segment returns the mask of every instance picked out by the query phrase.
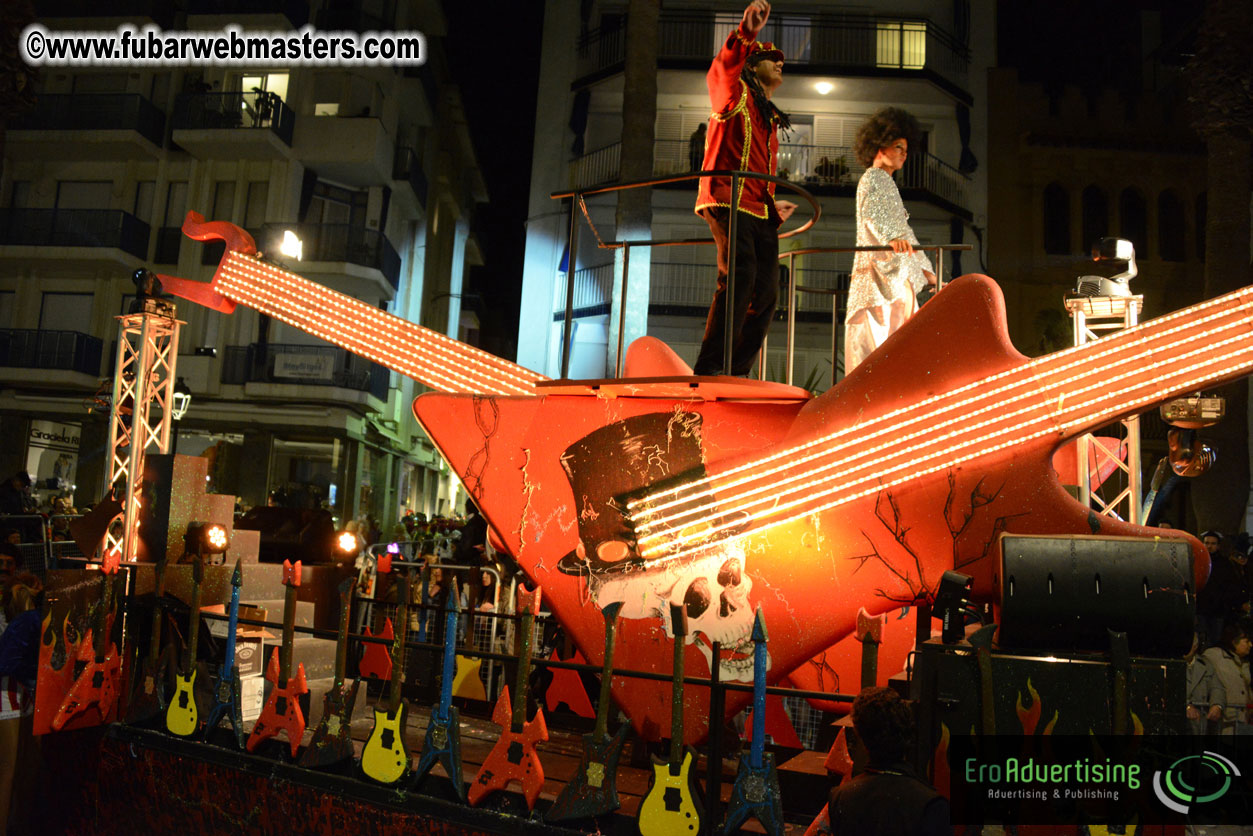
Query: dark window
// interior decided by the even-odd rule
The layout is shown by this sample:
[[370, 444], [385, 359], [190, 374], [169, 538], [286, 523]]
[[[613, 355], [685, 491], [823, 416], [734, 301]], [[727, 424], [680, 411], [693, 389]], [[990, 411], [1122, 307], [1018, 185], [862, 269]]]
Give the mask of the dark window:
[[1082, 246], [1089, 250], [1098, 239], [1108, 235], [1109, 225], [1108, 214], [1108, 200], [1103, 190], [1094, 185], [1090, 185], [1082, 192]]
[[1162, 260], [1179, 262], [1186, 260], [1185, 227], [1185, 215], [1183, 203], [1175, 191], [1168, 189], [1160, 193], [1158, 200], [1158, 223], [1159, 255]]
[[1069, 236], [1070, 230], [1069, 197], [1067, 192], [1059, 183], [1050, 183], [1044, 190], [1043, 195], [1044, 251], [1049, 254], [1069, 254], [1071, 250]]
[[1207, 225], [1207, 194], [1203, 192], [1197, 197], [1195, 209], [1197, 254], [1197, 258], [1203, 262], [1205, 258]]
[[1134, 187], [1127, 187], [1119, 194], [1120, 236], [1133, 242], [1137, 258], [1144, 259], [1149, 257], [1147, 242], [1147, 215], [1146, 202], [1142, 194]]

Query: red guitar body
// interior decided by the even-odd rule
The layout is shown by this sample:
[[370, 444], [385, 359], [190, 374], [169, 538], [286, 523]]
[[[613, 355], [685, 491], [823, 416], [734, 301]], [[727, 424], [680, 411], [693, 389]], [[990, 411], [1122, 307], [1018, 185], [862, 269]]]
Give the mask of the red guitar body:
[[[665, 601], [687, 600], [697, 647], [687, 646], [686, 675], [709, 676], [711, 642], [720, 641], [722, 678], [751, 681], [749, 628], [758, 605], [772, 627], [768, 681], [772, 683], [854, 632], [859, 608], [878, 615], [933, 594], [945, 569], [973, 575], [979, 601], [997, 597], [1000, 533], [1187, 538], [1193, 548], [1198, 586], [1208, 575], [1208, 558], [1199, 543], [1182, 532], [1151, 529], [1096, 515], [1066, 494], [1050, 464], [1054, 450], [1068, 439], [1176, 395], [1248, 373], [1253, 364], [1253, 334], [1199, 372], [1150, 365], [1157, 360], [1196, 364], [1203, 343], [1247, 334], [1251, 290], [1209, 304], [1223, 330], [1181, 339], [1169, 328], [1197, 315], [1182, 313], [1169, 326], [1153, 321], [1082, 348], [1028, 361], [1008, 341], [1001, 290], [986, 276], [965, 276], [953, 282], [839, 385], [816, 399], [783, 385], [713, 378], [663, 379], [666, 348], [646, 337], [632, 345], [624, 380], [539, 386], [538, 397], [493, 397], [429, 393], [414, 401], [416, 415], [521, 567], [545, 591], [551, 609], [590, 664], [602, 662], [603, 606], [623, 600], [616, 665], [668, 674], [669, 661], [655, 649], [669, 634]], [[750, 489], [759, 502], [731, 533], [657, 559], [635, 545], [623, 498], [708, 476], [714, 503], [734, 510]], [[615, 678], [614, 696], [640, 732], [669, 726], [669, 683]], [[697, 699], [685, 715], [685, 742], [703, 740], [708, 725], [707, 704]], [[727, 698], [727, 717], [737, 714], [749, 698], [744, 693]], [[1110, 367], [1145, 377], [1105, 383]], [[776, 472], [763, 474], [759, 463], [777, 452]], [[1106, 345], [1126, 346], [1135, 356], [1110, 356]], [[708, 525], [722, 526], [727, 517], [712, 511]], [[805, 484], [783, 484], [799, 473]], [[683, 372], [675, 357], [669, 374]]]
[[503, 790], [514, 780], [520, 784], [529, 809], [533, 809], [544, 781], [544, 773], [536, 747], [537, 742], [548, 741], [548, 732], [542, 708], [537, 708], [536, 715], [531, 721], [523, 723], [520, 730], [514, 729], [511, 724], [512, 714], [509, 688], [506, 684], [502, 690], [493, 712], [493, 722], [501, 726], [500, 737], [483, 763], [474, 781], [470, 783], [467, 796], [471, 805], [476, 807], [480, 800], [492, 792]]
[[[371, 678], [390, 681], [392, 669], [392, 661], [389, 650], [390, 644], [394, 636], [394, 630], [390, 617], [385, 620], [384, 627], [376, 637], [388, 640], [388, 644], [366, 643], [362, 658], [359, 664], [359, 675], [364, 678]], [[374, 637], [368, 626], [363, 629], [363, 634], [367, 637]]]
[[116, 705], [122, 661], [114, 643], [110, 642], [102, 661], [97, 661], [93, 649], [93, 637], [90, 629], [79, 647], [78, 660], [86, 663], [58, 708], [52, 722], [52, 729], [60, 731], [70, 719], [94, 706], [99, 710], [102, 722], [110, 722], [110, 717]]
[[306, 726], [306, 722], [298, 697], [309, 692], [302, 663], [297, 665], [297, 672], [284, 683], [280, 683], [279, 657], [280, 652], [277, 648], [271, 656], [265, 677], [274, 685], [266, 701], [261, 714], [248, 739], [246, 749], [252, 753], [262, 741], [276, 736], [280, 731], [286, 733], [292, 757], [296, 757]]

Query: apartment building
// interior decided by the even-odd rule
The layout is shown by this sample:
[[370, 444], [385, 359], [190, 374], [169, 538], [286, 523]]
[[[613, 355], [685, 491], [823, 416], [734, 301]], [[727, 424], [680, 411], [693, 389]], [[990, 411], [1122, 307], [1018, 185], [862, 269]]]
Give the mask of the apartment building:
[[[85, 30], [154, 23], [165, 29], [214, 30], [230, 24], [253, 30], [292, 30], [311, 23], [321, 30], [421, 30], [431, 57], [422, 68], [356, 67], [51, 68], [42, 70], [35, 108], [8, 125], [0, 197], [0, 466], [6, 473], [29, 468], [45, 496], [70, 493], [79, 505], [99, 499], [106, 483], [107, 403], [120, 315], [128, 311], [136, 292], [130, 275], [139, 268], [207, 282], [223, 249], [185, 239], [179, 230], [188, 209], [245, 227], [265, 253], [276, 253], [278, 237], [290, 229], [303, 240], [303, 260], [286, 265], [307, 278], [455, 337], [478, 330], [473, 315], [463, 317], [459, 297], [466, 267], [482, 261], [473, 229], [474, 206], [487, 198], [441, 46], [446, 27], [437, 3], [417, 1], [370, 3], [191, 0], [176, 11], [171, 4], [141, 0], [42, 3], [38, 20], [50, 29]], [[328, 506], [343, 520], [371, 512], [387, 526], [408, 508], [429, 513], [449, 512], [458, 504], [457, 483], [411, 416], [410, 404], [421, 386], [309, 335], [243, 308], [226, 316], [181, 300], [177, 374], [192, 392], [192, 405], [178, 427], [178, 452], [209, 456], [211, 489], [255, 506], [272, 496], [289, 505]], [[63, 456], [56, 479], [48, 468]]]
[[[861, 171], [850, 148], [863, 118], [886, 105], [902, 106], [917, 115], [926, 134], [897, 179], [915, 230], [924, 243], [972, 242], [977, 250], [960, 258], [955, 274], [983, 269], [977, 241], [987, 222], [986, 70], [994, 61], [994, 5], [988, 0], [921, 0], [857, 6], [802, 1], [775, 4], [761, 39], [775, 42], [785, 53], [784, 81], [773, 99], [790, 117], [794, 129], [780, 136], [778, 174], [812, 193], [821, 205], [821, 218], [810, 232], [781, 241], [781, 251], [854, 246], [854, 194]], [[559, 375], [567, 277], [571, 202], [549, 199], [552, 192], [590, 188], [618, 181], [622, 125], [633, 116], [623, 111], [627, 3], [603, 2], [579, 5], [550, 0], [546, 8], [519, 335], [519, 363]], [[657, 87], [653, 171], [659, 177], [693, 171], [690, 137], [710, 116], [705, 77], [711, 59], [743, 13], [743, 3], [664, 3], [656, 38]], [[571, 377], [598, 378], [614, 372], [617, 346], [615, 286], [621, 286], [621, 251], [597, 245], [618, 240], [614, 224], [616, 195], [587, 197], [587, 212], [598, 229], [594, 235], [577, 210]], [[695, 360], [716, 278], [713, 245], [631, 248], [629, 285], [646, 289], [647, 324], [626, 327], [626, 341], [645, 332], [663, 339], [690, 363]], [[818, 253], [795, 257], [795, 284], [817, 290], [800, 296], [793, 382], [823, 390], [833, 381], [833, 346], [842, 344], [843, 305], [852, 255]], [[653, 188], [651, 240], [709, 238], [708, 225], [694, 213], [695, 179]], [[784, 379], [785, 330], [782, 304], [768, 343], [767, 377]], [[627, 306], [638, 313], [643, 300], [637, 289]], [[785, 229], [795, 227], [808, 210], [790, 194], [803, 207]], [[842, 358], [834, 357], [834, 377], [842, 376]]]

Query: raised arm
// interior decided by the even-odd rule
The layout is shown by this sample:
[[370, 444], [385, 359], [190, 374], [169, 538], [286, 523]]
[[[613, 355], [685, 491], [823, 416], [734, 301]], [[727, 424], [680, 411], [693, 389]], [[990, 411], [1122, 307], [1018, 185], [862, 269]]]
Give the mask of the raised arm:
[[707, 82], [712, 110], [716, 113], [723, 111], [737, 102], [740, 94], [740, 74], [752, 46], [770, 15], [770, 4], [765, 0], [754, 0], [746, 7], [739, 25], [728, 36], [712, 63], [707, 75]]

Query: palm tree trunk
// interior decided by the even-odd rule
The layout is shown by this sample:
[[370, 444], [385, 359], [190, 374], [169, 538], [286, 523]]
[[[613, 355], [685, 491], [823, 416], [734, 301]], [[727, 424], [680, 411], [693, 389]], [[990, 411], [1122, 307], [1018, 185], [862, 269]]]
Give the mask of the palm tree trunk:
[[[1208, 134], [1207, 203], [1205, 286], [1205, 298], [1212, 298], [1253, 283], [1253, 273], [1250, 269], [1250, 233], [1251, 155], [1253, 151], [1247, 130], [1231, 129]], [[1191, 486], [1192, 507], [1201, 531], [1212, 529], [1231, 534], [1245, 528], [1250, 489], [1248, 400], [1248, 379], [1221, 388], [1220, 393], [1226, 397], [1227, 417], [1219, 424], [1203, 433], [1219, 455], [1210, 471], [1195, 480]]]

